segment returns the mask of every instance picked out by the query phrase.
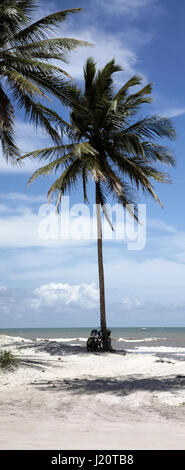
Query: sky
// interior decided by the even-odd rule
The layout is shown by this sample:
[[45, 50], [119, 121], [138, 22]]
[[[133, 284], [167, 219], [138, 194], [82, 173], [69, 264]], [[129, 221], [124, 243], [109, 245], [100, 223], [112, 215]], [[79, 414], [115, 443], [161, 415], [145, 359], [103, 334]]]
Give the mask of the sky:
[[[185, 158], [184, 151], [185, 129], [185, 97], [184, 78], [185, 74], [184, 27], [185, 5], [182, 0], [177, 3], [171, 0], [128, 0], [50, 1], [40, 2], [39, 17], [61, 9], [82, 7], [84, 11], [68, 18], [58, 31], [58, 37], [73, 37], [87, 41], [94, 46], [80, 48], [68, 56], [69, 63], [63, 65], [77, 83], [81, 83], [86, 57], [93, 56], [99, 69], [114, 57], [123, 70], [115, 75], [115, 86], [119, 87], [137, 72], [143, 79], [143, 84], [153, 82], [153, 103], [142, 111], [148, 114], [156, 113], [171, 118], [177, 132], [177, 141], [167, 143], [176, 159], [176, 167], [169, 170], [171, 184], [157, 185], [156, 190], [164, 205], [163, 209], [153, 201], [139, 194], [138, 203], [146, 205], [146, 237], [144, 221], [144, 243], [134, 248], [138, 227], [134, 228], [136, 234], [130, 233], [130, 247], [127, 239], [104, 238], [104, 256], [107, 320], [108, 326], [161, 326], [166, 327], [185, 326], [185, 219], [184, 214]], [[75, 234], [80, 224], [84, 227], [95, 222], [92, 207], [94, 195], [90, 187], [91, 212], [80, 215], [82, 209], [73, 205], [82, 203], [82, 192], [80, 187], [69, 198], [71, 232], [67, 240], [63, 235], [62, 217], [58, 220], [53, 214], [53, 204], [48, 207], [46, 195], [48, 189], [54, 180], [54, 176], [37, 180], [28, 188], [27, 181], [38, 164], [28, 159], [20, 168], [7, 164], [0, 153], [0, 328], [31, 327], [93, 327], [99, 325], [98, 278], [96, 242], [94, 238], [79, 239]], [[48, 145], [49, 139], [40, 129], [36, 130], [26, 120], [22, 111], [16, 109], [16, 123], [17, 143], [23, 153]], [[68, 210], [66, 205], [63, 215], [65, 219]], [[62, 115], [66, 117], [66, 111], [62, 109]], [[55, 109], [60, 110], [58, 102]]]

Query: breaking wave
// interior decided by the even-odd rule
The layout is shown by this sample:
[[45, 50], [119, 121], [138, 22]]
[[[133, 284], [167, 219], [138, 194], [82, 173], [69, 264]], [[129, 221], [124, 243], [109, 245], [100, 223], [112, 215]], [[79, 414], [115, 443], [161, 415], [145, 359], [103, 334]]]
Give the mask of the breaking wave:
[[167, 338], [161, 338], [157, 337], [147, 338], [140, 339], [132, 338], [128, 337], [130, 338], [123, 338], [119, 337], [121, 338], [112, 338], [115, 340], [119, 342], [133, 342], [137, 343], [142, 342], [147, 342], [167, 340]]

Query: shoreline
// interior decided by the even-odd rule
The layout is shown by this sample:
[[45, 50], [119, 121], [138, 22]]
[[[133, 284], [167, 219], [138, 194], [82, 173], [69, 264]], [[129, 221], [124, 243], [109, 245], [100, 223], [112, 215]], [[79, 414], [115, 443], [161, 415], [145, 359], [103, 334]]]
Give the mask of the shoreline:
[[177, 359], [159, 358], [151, 354], [117, 352], [113, 353], [88, 353], [85, 347], [68, 345], [59, 341], [42, 339], [35, 341], [14, 337], [0, 336], [0, 344], [3, 349], [9, 349], [20, 358], [20, 364], [14, 371], [0, 372], [0, 406], [1, 410], [0, 433], [0, 449], [121, 449], [185, 449], [185, 431], [184, 427], [185, 411], [185, 385], [184, 362]]

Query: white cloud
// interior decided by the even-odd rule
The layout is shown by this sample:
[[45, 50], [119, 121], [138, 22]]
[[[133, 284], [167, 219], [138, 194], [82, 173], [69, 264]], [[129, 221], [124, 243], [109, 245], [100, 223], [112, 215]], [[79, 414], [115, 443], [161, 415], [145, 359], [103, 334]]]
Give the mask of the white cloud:
[[[90, 28], [91, 29], [81, 30], [78, 34], [78, 38], [93, 43], [94, 47], [87, 47], [81, 48], [74, 53], [70, 53], [70, 63], [65, 66], [66, 71], [71, 74], [72, 78], [81, 79], [83, 76], [83, 68], [88, 57], [93, 56], [98, 68], [102, 67], [113, 58], [115, 59], [116, 63], [121, 66], [125, 70], [124, 74], [122, 73], [115, 74], [115, 79], [121, 81], [121, 77], [123, 82], [127, 79], [127, 77], [135, 73], [135, 67], [138, 61], [136, 53], [130, 48], [125, 46], [121, 37], [117, 35], [113, 34], [107, 33]], [[71, 33], [66, 31], [65, 36], [71, 37]]]
[[[83, 75], [83, 68], [88, 57], [93, 56], [98, 68], [102, 67], [109, 61], [114, 58], [119, 65], [125, 69], [124, 75], [119, 74], [114, 76], [116, 82], [121, 83], [136, 72], [139, 60], [136, 52], [138, 48], [146, 45], [151, 40], [152, 36], [151, 32], [140, 29], [135, 25], [125, 25], [123, 31], [115, 31], [105, 30], [102, 26], [96, 19], [99, 15], [99, 7], [103, 8], [102, 16], [112, 17], [112, 14], [129, 13], [130, 16], [135, 16], [142, 8], [152, 3], [153, 7], [156, 3], [156, 0], [113, 0], [105, 1], [98, 0], [98, 10], [95, 2], [90, 3], [86, 9], [79, 15], [70, 15], [68, 19], [61, 26], [61, 31], [54, 31], [54, 37], [58, 37], [62, 34], [63, 37], [70, 38], [75, 38], [79, 40], [88, 42], [92, 46], [78, 46], [76, 50], [67, 54], [66, 56], [70, 64], [65, 64], [65, 70], [75, 79], [82, 79]], [[146, 81], [144, 74], [137, 70], [144, 78]], [[95, 20], [92, 25], [92, 14]], [[53, 62], [58, 66], [58, 61]], [[50, 7], [50, 12], [53, 10]]]
[[[4, 173], [13, 173], [17, 174], [28, 173], [28, 174], [32, 173], [38, 169], [39, 167], [38, 162], [28, 159], [25, 160], [24, 164], [18, 165], [12, 164], [11, 162], [7, 162], [3, 156], [1, 148], [0, 149], [0, 168], [1, 174]], [[31, 150], [29, 151], [34, 150], [33, 147], [29, 149]], [[39, 149], [39, 145], [38, 143], [38, 147]]]
[[170, 118], [172, 118], [180, 116], [185, 114], [185, 107], [181, 107], [183, 108], [173, 108], [169, 109], [169, 108], [165, 110], [162, 114], [167, 117]]
[[0, 287], [0, 315], [2, 314], [1, 320], [4, 316], [6, 317], [10, 315], [14, 316], [15, 315], [20, 314], [24, 316], [27, 306], [29, 303], [28, 297], [30, 297], [21, 289], [10, 289], [3, 285], [1, 289]]
[[9, 212], [9, 208], [6, 204], [0, 203], [0, 214]]
[[[81, 204], [67, 208], [66, 203], [63, 199], [62, 212], [57, 216], [55, 204], [47, 204], [46, 196], [14, 192], [8, 193], [0, 193], [0, 201], [7, 201], [0, 203], [0, 247], [47, 247], [64, 247], [62, 248], [85, 246], [95, 244], [97, 231], [96, 216], [96, 208]], [[138, 227], [131, 227], [134, 231], [129, 230], [128, 222], [125, 230], [125, 213], [122, 208], [113, 222], [116, 231], [112, 232], [104, 217], [102, 218], [103, 226], [103, 237], [105, 243], [116, 243], [131, 242], [138, 239]], [[155, 243], [159, 247], [163, 248], [163, 244], [177, 252], [182, 246], [184, 242], [184, 234], [178, 231], [175, 226], [170, 225], [159, 219], [147, 219], [147, 228], [154, 229], [163, 233], [159, 240], [155, 236]], [[147, 236], [147, 243], [151, 242], [154, 232], [150, 232]], [[110, 205], [109, 212], [110, 218], [112, 208]], [[181, 246], [178, 245], [181, 240]], [[168, 244], [166, 241], [167, 234]]]
[[108, 284], [109, 286], [113, 281], [115, 285], [119, 285], [122, 290], [123, 294], [126, 293], [126, 296], [132, 298], [134, 291], [134, 299], [141, 299], [141, 302], [150, 302], [155, 303], [157, 302], [165, 306], [169, 302], [185, 304], [184, 280], [185, 274], [185, 265], [176, 261], [170, 259], [166, 259], [161, 255], [152, 259], [150, 257], [135, 261], [127, 256], [119, 259], [115, 256], [115, 261], [109, 264], [110, 268], [106, 275]]
[[[61, 238], [61, 230], [58, 230], [58, 226], [60, 229], [60, 216], [56, 215], [56, 211], [55, 206], [52, 205], [52, 219], [48, 219], [49, 223], [49, 238], [44, 239], [43, 236], [42, 224], [44, 223], [44, 233], [47, 232], [47, 219], [46, 215], [43, 217], [39, 216], [39, 207], [35, 210], [30, 206], [25, 205], [14, 208], [7, 205], [3, 204], [2, 211], [0, 209], [0, 248], [21, 247], [32, 247], [36, 246], [41, 247], [53, 247], [80, 246], [88, 243], [92, 243], [92, 238], [86, 240], [82, 238], [78, 240], [73, 238], [72, 230], [73, 225], [70, 229], [69, 238], [65, 240]], [[77, 225], [77, 218], [75, 221], [75, 225]]]
[[43, 285], [33, 291], [33, 293], [36, 299], [34, 297], [31, 303], [31, 307], [36, 309], [45, 306], [52, 306], [61, 309], [62, 304], [68, 305], [72, 304], [81, 306], [89, 309], [93, 308], [97, 305], [98, 297], [98, 290], [96, 287], [95, 283], [87, 284], [83, 283], [78, 285], [72, 285], [65, 283], [48, 283], [50, 284]]
[[136, 297], [136, 299], [126, 296], [121, 298], [121, 303], [123, 306], [128, 308], [129, 309], [137, 307], [141, 307], [142, 306], [142, 302], [138, 299]]
[[34, 194], [29, 195], [24, 193], [16, 192], [10, 192], [8, 193], [0, 193], [0, 200], [2, 199], [6, 199], [6, 201], [11, 201], [15, 202], [16, 201], [28, 203], [42, 203], [47, 201], [46, 196], [42, 195], [32, 195]]
[[173, 234], [178, 234], [178, 230], [173, 226], [166, 223], [159, 219], [148, 219], [147, 224], [148, 227], [151, 228], [165, 232], [167, 232]]
[[131, 16], [137, 16], [141, 9], [145, 7], [154, 3], [154, 0], [109, 0], [105, 2], [104, 0], [98, 0], [98, 4], [99, 4], [106, 9], [106, 11], [116, 14], [120, 14], [122, 12], [127, 14]]
[[[29, 152], [39, 148], [45, 147], [49, 144], [51, 144], [51, 140], [49, 140], [48, 136], [39, 128], [36, 130], [33, 125], [23, 121], [17, 120], [15, 128], [16, 136], [16, 143], [20, 150], [22, 155]], [[7, 162], [3, 156], [1, 146], [0, 147], [0, 169], [1, 173], [32, 173], [41, 166], [39, 160], [35, 159], [35, 160], [28, 158], [22, 161], [18, 164], [12, 164], [11, 161], [7, 163]]]
[[37, 230], [38, 222], [38, 218], [36, 214], [27, 209], [23, 211], [20, 215], [10, 215], [5, 218], [0, 217], [0, 224], [1, 228], [0, 237], [0, 244], [1, 248], [4, 247], [18, 246], [21, 247], [39, 245], [44, 244], [39, 238]]

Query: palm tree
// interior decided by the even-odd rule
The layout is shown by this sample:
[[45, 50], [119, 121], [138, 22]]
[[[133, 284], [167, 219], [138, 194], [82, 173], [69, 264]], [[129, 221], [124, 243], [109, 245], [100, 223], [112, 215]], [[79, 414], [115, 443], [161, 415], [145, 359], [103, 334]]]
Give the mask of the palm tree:
[[[3, 153], [6, 158], [13, 158], [19, 155], [19, 151], [16, 145], [14, 137], [14, 111], [13, 100], [15, 100], [19, 107], [23, 108], [28, 118], [37, 126], [38, 124], [42, 126], [56, 143], [60, 142], [60, 137], [50, 121], [50, 110], [38, 101], [39, 98], [46, 97], [46, 93], [50, 93], [60, 99], [64, 104], [68, 103], [67, 95], [68, 89], [68, 82], [62, 77], [69, 76], [64, 70], [51, 63], [52, 59], [61, 61], [65, 61], [65, 52], [71, 51], [80, 45], [86, 45], [89, 43], [70, 38], [55, 38], [51, 36], [52, 30], [67, 18], [71, 14], [80, 12], [83, 9], [70, 9], [56, 12], [38, 20], [32, 22], [33, 15], [35, 10], [39, 6], [37, 0], [1, 0], [0, 5], [0, 137]], [[9, 95], [10, 90], [11, 98]]]
[[[93, 178], [95, 185], [95, 196], [97, 212], [97, 237], [99, 276], [100, 314], [104, 350], [110, 350], [106, 320], [104, 277], [102, 247], [102, 230], [100, 208], [102, 207], [105, 217], [110, 220], [106, 209], [107, 196], [113, 196], [124, 208], [134, 202], [135, 190], [142, 189], [145, 193], [150, 195], [158, 202], [163, 205], [154, 190], [152, 180], [163, 183], [169, 181], [168, 175], [159, 170], [156, 166], [158, 162], [163, 164], [174, 165], [174, 159], [169, 150], [157, 143], [156, 139], [164, 138], [175, 139], [175, 129], [169, 119], [155, 115], [139, 118], [138, 113], [140, 106], [151, 101], [151, 87], [150, 83], [133, 93], [129, 93], [130, 87], [141, 85], [141, 78], [135, 75], [124, 84], [118, 92], [114, 91], [113, 80], [113, 73], [120, 71], [120, 67], [115, 64], [114, 60], [110, 61], [101, 71], [97, 71], [93, 59], [89, 58], [84, 69], [84, 87], [83, 91], [74, 87], [71, 94], [72, 108], [70, 117], [71, 121], [68, 126], [69, 143], [65, 145], [59, 145], [34, 151], [20, 158], [31, 157], [51, 160], [39, 169], [30, 177], [29, 183], [33, 182], [38, 176], [50, 174], [54, 171], [59, 171], [59, 178], [53, 183], [48, 192], [49, 200], [53, 194], [57, 194], [57, 207], [58, 209], [63, 195], [75, 187], [77, 182], [82, 181], [84, 201], [88, 203], [87, 188], [89, 177]], [[137, 220], [137, 212], [135, 208], [132, 214]]]

